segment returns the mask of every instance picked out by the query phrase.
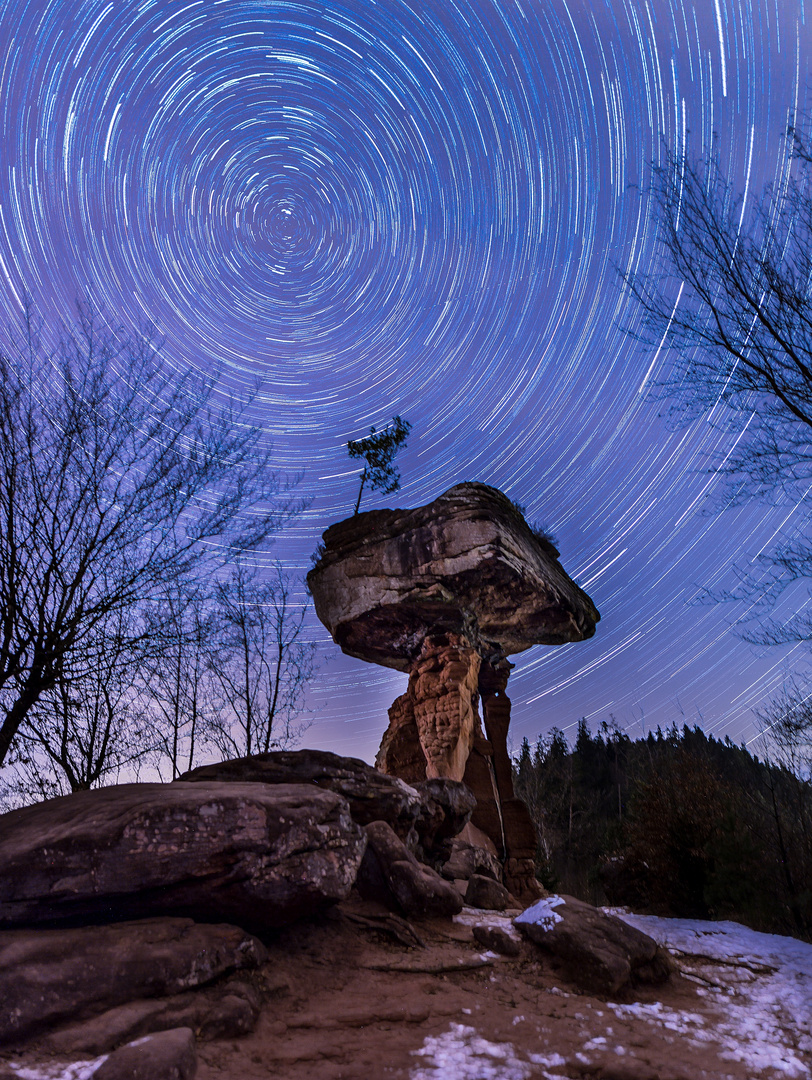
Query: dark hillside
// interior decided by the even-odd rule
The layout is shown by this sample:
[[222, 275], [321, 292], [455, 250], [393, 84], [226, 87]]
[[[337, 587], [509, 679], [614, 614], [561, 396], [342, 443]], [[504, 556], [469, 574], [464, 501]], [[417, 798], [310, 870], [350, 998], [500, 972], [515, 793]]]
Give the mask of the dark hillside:
[[659, 731], [637, 741], [604, 723], [594, 736], [582, 720], [572, 749], [558, 729], [531, 748], [526, 739], [514, 764], [517, 794], [527, 803], [539, 834], [538, 877], [547, 888], [569, 893], [597, 904], [616, 903], [663, 916], [733, 919], [759, 930], [812, 938], [812, 784], [781, 766], [760, 760], [742, 746], [712, 738], [696, 727]]

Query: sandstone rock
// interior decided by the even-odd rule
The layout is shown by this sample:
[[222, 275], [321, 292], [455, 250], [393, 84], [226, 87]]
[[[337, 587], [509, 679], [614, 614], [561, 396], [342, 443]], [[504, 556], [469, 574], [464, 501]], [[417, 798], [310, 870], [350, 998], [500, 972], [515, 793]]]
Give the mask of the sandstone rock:
[[471, 931], [476, 941], [487, 949], [498, 954], [513, 957], [519, 956], [521, 951], [520, 942], [511, 936], [509, 932], [501, 927], [496, 927], [484, 925], [474, 925]]
[[426, 853], [438, 851], [444, 847], [443, 858], [447, 858], [450, 850], [450, 843], [466, 826], [476, 806], [475, 796], [463, 783], [444, 778], [436, 778], [416, 784], [415, 789], [421, 798], [421, 806], [415, 826], [421, 845]]
[[183, 775], [178, 782], [253, 782], [271, 784], [300, 783], [335, 792], [347, 799], [353, 820], [362, 826], [378, 820], [386, 821], [409, 847], [416, 841], [426, 850], [438, 849], [465, 827], [476, 805], [473, 795], [462, 783], [446, 779], [425, 780], [412, 786], [397, 777], [384, 774], [359, 759], [347, 758], [325, 751], [305, 749], [297, 751], [282, 751], [256, 755], [203, 766]]
[[302, 786], [241, 783], [177, 783], [169, 784], [133, 784], [81, 792], [10, 812], [0, 818], [0, 927], [111, 921], [162, 915], [183, 915], [202, 921], [228, 921], [260, 932], [309, 914], [349, 895], [367, 839], [350, 817], [347, 802], [335, 793]]
[[502, 875], [502, 865], [495, 856], [483, 848], [469, 843], [456, 837], [451, 843], [451, 855], [442, 867], [442, 876], [449, 880], [459, 879], [468, 880], [475, 874], [483, 875], [501, 883]]
[[353, 820], [361, 826], [380, 819], [387, 821], [404, 841], [420, 815], [426, 815], [425, 799], [401, 779], [383, 774], [360, 759], [343, 757], [326, 751], [303, 749], [295, 751], [277, 751], [201, 766], [181, 776], [179, 781], [256, 782], [271, 784], [305, 784], [337, 793], [347, 799]]
[[669, 976], [671, 965], [668, 956], [650, 937], [620, 920], [572, 897], [564, 896], [540, 900], [515, 919], [514, 923], [528, 938], [565, 963], [568, 977], [584, 991], [613, 996], [631, 984], [664, 982]]
[[510, 904], [510, 895], [505, 887], [490, 877], [474, 874], [469, 878], [464, 900], [468, 906], [488, 910], [504, 911]]
[[197, 1070], [197, 1060], [194, 1031], [187, 1027], [173, 1029], [136, 1040], [112, 1053], [93, 1073], [94, 1080], [193, 1080]]
[[407, 915], [417, 917], [432, 915], [451, 916], [462, 911], [462, 899], [455, 887], [430, 868], [418, 862], [385, 822], [374, 822], [367, 826], [368, 845], [358, 875], [356, 885], [363, 898], [376, 900], [392, 910], [399, 910]]
[[254, 987], [238, 979], [231, 979], [216, 986], [160, 999], [132, 1001], [108, 1010], [83, 1022], [59, 1028], [37, 1042], [41, 1048], [61, 1056], [101, 1055], [141, 1036], [179, 1027], [190, 1027], [200, 1040], [238, 1038], [253, 1031], [259, 1018], [262, 1003], [260, 995]]
[[[434, 636], [425, 638], [411, 671], [407, 695], [411, 703], [413, 721], [425, 759], [425, 774], [428, 778], [446, 777], [462, 782], [469, 753], [479, 727], [477, 708], [478, 684], [481, 659], [475, 649], [459, 635], [449, 633], [440, 637]], [[388, 771], [394, 771], [394, 762], [380, 752], [376, 764]]]
[[73, 1022], [137, 999], [154, 999], [182, 993], [211, 982], [233, 971], [258, 967], [268, 956], [262, 943], [234, 926], [194, 924], [190, 919], [166, 918], [95, 927], [0, 931], [0, 1045], [42, 1035], [63, 1021]]
[[527, 524], [518, 508], [501, 492], [480, 483], [459, 484], [430, 504], [413, 510], [382, 510], [358, 515], [332, 526], [324, 534], [324, 552], [308, 577], [317, 613], [337, 643], [349, 655], [409, 672], [408, 691], [394, 702], [376, 761], [379, 770], [415, 784], [424, 778], [443, 777], [465, 782], [478, 802], [471, 822], [491, 839], [502, 859], [514, 861], [507, 885], [520, 899], [531, 900], [542, 892], [530, 869], [536, 846], [532, 821], [514, 794], [507, 740], [511, 704], [505, 692], [511, 665], [506, 657], [537, 644], [558, 644], [592, 637], [599, 615], [591, 601], [562, 570], [555, 547]]
[[480, 483], [458, 484], [430, 504], [411, 510], [380, 510], [359, 514], [331, 526], [324, 534], [325, 552], [307, 576], [318, 616], [346, 654], [409, 672], [426, 638], [449, 633], [463, 637], [485, 655], [508, 655], [526, 650], [533, 644], [559, 644], [592, 636], [599, 616], [592, 603], [561, 569], [554, 546], [534, 535], [517, 508], [501, 492]]

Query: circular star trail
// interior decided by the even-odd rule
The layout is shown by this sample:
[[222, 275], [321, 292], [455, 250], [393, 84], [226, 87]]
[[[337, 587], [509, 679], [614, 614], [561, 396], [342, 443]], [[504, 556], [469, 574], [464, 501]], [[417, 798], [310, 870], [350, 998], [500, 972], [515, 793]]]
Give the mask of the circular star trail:
[[[565, 568], [591, 593], [604, 617], [592, 642], [523, 654], [511, 682], [515, 738], [611, 716], [629, 730], [694, 720], [737, 739], [753, 736], [752, 711], [802, 659], [801, 650], [753, 653], [730, 625], [740, 613], [693, 602], [704, 586], [722, 586], [772, 538], [800, 525], [800, 514], [761, 505], [708, 515], [717, 488], [709, 468], [727, 451], [724, 432], [703, 417], [687, 429], [666, 426], [650, 393], [666, 361], [625, 334], [639, 319], [619, 272], [658, 273], [661, 259], [647, 184], [664, 146], [699, 157], [713, 147], [748, 198], [787, 173], [786, 127], [808, 109], [810, 35], [801, 1], [693, 4], [676, 0], [420, 0], [352, 0], [328, 4], [299, 0], [0, 0], [0, 297], [6, 322], [15, 318], [26, 293], [54, 326], [83, 298], [126, 325], [155, 324], [175, 368], [213, 374], [221, 400], [251, 394], [250, 416], [272, 437], [279, 469], [295, 475], [311, 506], [271, 553], [302, 572], [323, 528], [351, 511], [357, 488], [345, 444], [399, 412], [414, 424], [397, 504], [420, 505], [460, 480], [477, 479], [500, 486], [556, 535]], [[311, 633], [323, 643], [323, 665], [310, 699], [316, 724], [308, 740], [370, 757], [402, 680], [390, 672], [340, 657], [314, 619]]]

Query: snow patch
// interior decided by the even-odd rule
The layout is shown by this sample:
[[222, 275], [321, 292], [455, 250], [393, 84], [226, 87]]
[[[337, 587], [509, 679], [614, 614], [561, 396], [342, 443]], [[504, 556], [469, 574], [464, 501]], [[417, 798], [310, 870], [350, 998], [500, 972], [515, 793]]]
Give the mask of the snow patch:
[[513, 926], [513, 916], [508, 914], [469, 907], [464, 907], [462, 911], [453, 917], [453, 922], [467, 926], [485, 926], [489, 928], [496, 928], [504, 930], [513, 940], [520, 941], [521, 937]]
[[[417, 1056], [431, 1059], [425, 1067], [421, 1065], [410, 1072], [408, 1080], [531, 1080], [567, 1080], [567, 1077], [546, 1070], [564, 1066], [567, 1060], [558, 1053], [530, 1054], [529, 1061], [520, 1060], [511, 1043], [494, 1043], [479, 1036], [474, 1028], [453, 1023], [447, 1033], [437, 1037], [427, 1036], [421, 1049], [413, 1052]], [[538, 1066], [545, 1070], [539, 1075]]]
[[81, 1061], [68, 1064], [33, 1066], [18, 1066], [11, 1062], [3, 1063], [19, 1080], [91, 1080], [92, 1076], [110, 1055], [104, 1055], [91, 1061]]
[[556, 894], [539, 900], [513, 920], [515, 925], [536, 925], [547, 931], [551, 930], [556, 923], [563, 921], [562, 917], [553, 909], [565, 903], [564, 899]]
[[681, 970], [703, 988], [698, 993], [720, 1013], [710, 1027], [699, 1014], [669, 1010], [660, 1004], [610, 1005], [618, 1015], [632, 1014], [672, 1030], [697, 1043], [717, 1042], [721, 1047], [720, 1057], [745, 1063], [755, 1072], [768, 1070], [792, 1078], [812, 1078], [812, 1071], [803, 1059], [812, 1052], [812, 945], [792, 938], [757, 932], [733, 922], [714, 922], [636, 915], [617, 911], [617, 916], [650, 936], [676, 956]]
[[454, 1023], [448, 1032], [436, 1037], [428, 1036], [415, 1055], [431, 1059], [427, 1064], [411, 1071], [409, 1080], [529, 1080], [532, 1074], [530, 1065], [516, 1057], [512, 1044], [491, 1042], [479, 1036], [474, 1028]]

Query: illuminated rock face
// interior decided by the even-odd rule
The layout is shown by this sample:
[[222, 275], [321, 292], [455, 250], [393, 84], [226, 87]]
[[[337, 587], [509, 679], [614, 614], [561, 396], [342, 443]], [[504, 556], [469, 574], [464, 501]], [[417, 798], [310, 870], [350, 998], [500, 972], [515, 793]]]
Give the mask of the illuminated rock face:
[[380, 770], [413, 783], [438, 776], [465, 781], [478, 799], [472, 824], [488, 837], [505, 863], [507, 886], [524, 900], [536, 892], [532, 870], [536, 839], [527, 811], [514, 794], [507, 743], [511, 703], [505, 692], [511, 665], [507, 657], [538, 644], [553, 645], [592, 637], [599, 615], [588, 596], [564, 573], [552, 542], [532, 531], [515, 505], [498, 490], [476, 482], [457, 485], [433, 502], [413, 510], [379, 510], [355, 516], [330, 527], [324, 534], [324, 551], [308, 578], [318, 615], [344, 653], [410, 673], [408, 689], [392, 706], [376, 763]]

